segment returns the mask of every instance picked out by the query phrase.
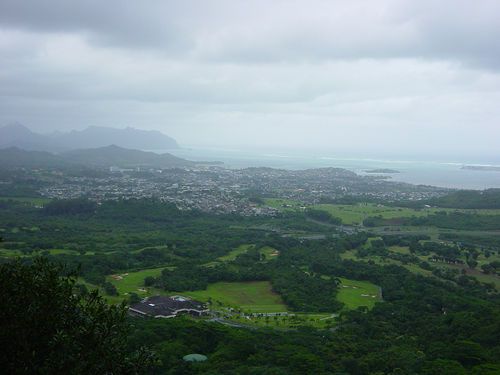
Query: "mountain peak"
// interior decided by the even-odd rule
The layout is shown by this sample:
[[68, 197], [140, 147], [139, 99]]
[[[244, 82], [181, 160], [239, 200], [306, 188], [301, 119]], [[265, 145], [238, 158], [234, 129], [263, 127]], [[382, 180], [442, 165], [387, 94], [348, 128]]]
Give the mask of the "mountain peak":
[[16, 132], [20, 134], [32, 134], [33, 132], [27, 127], [19, 122], [15, 121], [11, 122], [0, 128], [3, 131]]
[[174, 149], [179, 148], [177, 143], [173, 138], [169, 137], [158, 131], [154, 130], [143, 130], [130, 127], [124, 128], [115, 128], [95, 126], [91, 126], [82, 130], [76, 131], [62, 135], [60, 138], [68, 147], [73, 149], [80, 148], [92, 148], [108, 146], [113, 144], [124, 148], [150, 150]]
[[46, 135], [33, 132], [25, 126], [19, 123], [12, 123], [0, 128], [0, 148], [15, 146], [27, 150], [33, 150], [58, 152], [64, 150], [105, 147], [111, 145], [118, 147], [131, 149], [154, 150], [166, 150], [179, 148], [177, 142], [173, 139], [156, 130], [143, 130], [130, 127], [124, 128], [115, 128], [96, 126], [91, 126], [81, 130], [73, 130], [69, 132], [56, 132]]
[[82, 149], [69, 151], [62, 154], [66, 160], [69, 160], [77, 163], [103, 167], [103, 166], [136, 167], [155, 167], [159, 168], [189, 166], [194, 162], [179, 158], [167, 153], [161, 154], [156, 153], [124, 148], [113, 144], [107, 146], [88, 149]]
[[0, 128], [0, 148], [16, 147], [27, 150], [46, 150], [45, 143], [50, 144], [50, 140], [47, 140], [45, 136], [32, 132], [30, 129], [18, 122], [13, 122]]

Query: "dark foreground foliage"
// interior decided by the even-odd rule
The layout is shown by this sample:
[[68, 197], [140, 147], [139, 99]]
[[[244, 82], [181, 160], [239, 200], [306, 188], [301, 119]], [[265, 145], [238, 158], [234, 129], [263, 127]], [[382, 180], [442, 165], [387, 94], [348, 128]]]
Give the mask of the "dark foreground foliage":
[[124, 306], [108, 306], [96, 292], [81, 294], [75, 293], [74, 278], [64, 275], [63, 269], [42, 259], [36, 259], [32, 265], [23, 264], [19, 261], [0, 264], [0, 299], [2, 303], [0, 315], [0, 367], [5, 374], [136, 374], [146, 372], [153, 359], [150, 353], [141, 349], [131, 352], [127, 351], [127, 342], [128, 326], [126, 322], [126, 311]]

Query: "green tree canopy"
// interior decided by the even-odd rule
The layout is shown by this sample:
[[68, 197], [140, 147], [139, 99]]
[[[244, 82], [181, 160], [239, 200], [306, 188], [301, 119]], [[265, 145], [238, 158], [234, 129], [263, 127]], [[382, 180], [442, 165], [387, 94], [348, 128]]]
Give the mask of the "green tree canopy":
[[127, 340], [128, 326], [126, 322], [126, 309], [124, 305], [108, 306], [96, 291], [89, 293], [77, 293], [75, 286], [75, 277], [65, 274], [64, 269], [43, 259], [37, 259], [31, 264], [24, 264], [19, 260], [0, 265], [0, 298], [2, 305], [0, 312], [0, 365], [3, 372], [11, 374], [42, 374], [55, 373], [78, 374], [133, 374], [145, 372], [153, 359], [151, 354], [145, 350], [131, 352], [127, 351]]

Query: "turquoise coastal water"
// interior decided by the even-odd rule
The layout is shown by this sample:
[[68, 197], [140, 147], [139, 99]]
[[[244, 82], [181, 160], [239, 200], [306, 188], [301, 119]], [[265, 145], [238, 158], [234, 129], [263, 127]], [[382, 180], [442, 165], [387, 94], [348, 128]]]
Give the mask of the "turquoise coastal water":
[[453, 188], [473, 189], [500, 188], [500, 172], [496, 171], [474, 170], [467, 170], [460, 168], [464, 165], [496, 165], [500, 164], [489, 161], [472, 161], [462, 160], [460, 162], [452, 161], [394, 160], [387, 158], [357, 158], [334, 156], [324, 152], [319, 152], [312, 154], [289, 152], [244, 151], [234, 149], [184, 148], [176, 150], [168, 150], [168, 152], [180, 157], [196, 161], [222, 161], [227, 168], [266, 167], [289, 169], [306, 169], [311, 168], [334, 167], [344, 168], [360, 174], [366, 174], [366, 170], [377, 169], [393, 169], [401, 172], [387, 175], [394, 181]]

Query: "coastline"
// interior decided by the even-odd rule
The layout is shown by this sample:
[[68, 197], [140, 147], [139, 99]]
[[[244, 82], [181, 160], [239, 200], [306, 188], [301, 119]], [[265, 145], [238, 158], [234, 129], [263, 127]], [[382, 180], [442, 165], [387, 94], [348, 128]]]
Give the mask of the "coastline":
[[[294, 170], [304, 169], [334, 167], [347, 169], [361, 175], [373, 175], [366, 172], [367, 170], [386, 169], [398, 170], [400, 173], [388, 175], [389, 180], [420, 185], [429, 185], [448, 188], [479, 190], [491, 188], [500, 188], [500, 173], [495, 171], [480, 169], [461, 169], [465, 165], [478, 165], [477, 163], [441, 161], [415, 160], [392, 160], [385, 158], [358, 158], [323, 155], [308, 156], [281, 152], [254, 152], [231, 149], [201, 148], [188, 147], [175, 150], [156, 150], [156, 152], [168, 152], [176, 156], [195, 161], [214, 160], [223, 162], [225, 167], [230, 168], [265, 167]], [[493, 163], [486, 162], [480, 165], [497, 166]]]

